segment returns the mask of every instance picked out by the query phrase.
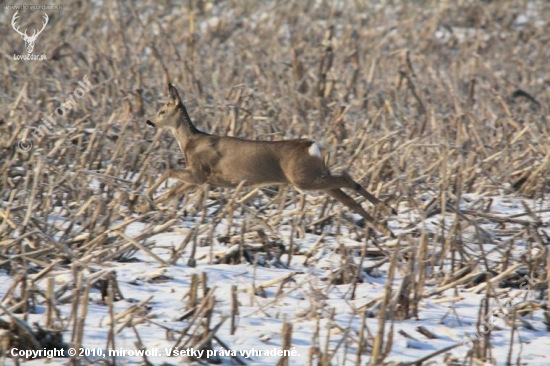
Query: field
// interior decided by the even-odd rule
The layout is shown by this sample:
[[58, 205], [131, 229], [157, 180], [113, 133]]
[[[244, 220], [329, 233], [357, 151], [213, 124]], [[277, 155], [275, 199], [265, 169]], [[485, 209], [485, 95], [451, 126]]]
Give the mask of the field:
[[[222, 1], [112, 1], [64, 3], [62, 9], [20, 10], [13, 26], [15, 10], [5, 6], [0, 13], [0, 250], [0, 365], [41, 365], [49, 355], [51, 364], [152, 365], [208, 364], [249, 365], [547, 365], [550, 342], [550, 250], [550, 121], [550, 4], [543, 1]], [[147, 211], [137, 209], [146, 201], [145, 192], [167, 168], [185, 168], [184, 158], [172, 135], [146, 126], [146, 122], [167, 99], [167, 82], [176, 85], [197, 128], [210, 133], [262, 140], [305, 138], [321, 141], [328, 166], [335, 172], [345, 170], [365, 188], [397, 210], [397, 216], [376, 208], [355, 193], [353, 197], [380, 222], [386, 222], [398, 238], [392, 239], [362, 225], [360, 216], [320, 192], [301, 193], [289, 187], [227, 189], [202, 185]], [[42, 29], [44, 12], [49, 18], [31, 53], [46, 60], [24, 59], [29, 47], [14, 29]], [[180, 183], [169, 179], [156, 193], [157, 197]]]

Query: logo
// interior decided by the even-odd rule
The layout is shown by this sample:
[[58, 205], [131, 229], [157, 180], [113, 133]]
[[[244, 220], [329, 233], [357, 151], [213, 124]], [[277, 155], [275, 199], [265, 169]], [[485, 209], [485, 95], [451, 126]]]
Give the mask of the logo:
[[46, 59], [45, 55], [33, 55], [32, 53], [38, 36], [42, 33], [45, 28], [47, 24], [49, 19], [47, 14], [45, 12], [43, 18], [46, 20], [43, 23], [42, 29], [38, 30], [36, 28], [33, 32], [32, 36], [27, 35], [27, 29], [23, 32], [19, 31], [20, 26], [16, 26], [16, 20], [18, 17], [18, 11], [16, 11], [12, 18], [12, 26], [15, 31], [20, 34], [23, 39], [25, 43], [25, 48], [27, 52], [27, 55], [14, 55], [14, 59], [35, 60], [41, 60]]

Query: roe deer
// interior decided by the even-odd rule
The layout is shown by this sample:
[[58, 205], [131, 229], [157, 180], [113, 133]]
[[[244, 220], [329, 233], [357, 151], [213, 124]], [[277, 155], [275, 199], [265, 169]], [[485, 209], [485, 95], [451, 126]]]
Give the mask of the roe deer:
[[379, 223], [356, 202], [342, 191], [341, 188], [352, 189], [374, 204], [385, 206], [395, 214], [395, 210], [368, 192], [356, 182], [345, 171], [340, 175], [332, 175], [323, 160], [319, 143], [311, 140], [301, 139], [277, 141], [263, 141], [249, 140], [233, 137], [212, 135], [199, 131], [192, 122], [176, 88], [168, 83], [169, 99], [160, 109], [152, 121], [147, 120], [147, 125], [170, 131], [174, 136], [185, 158], [187, 169], [181, 170], [167, 170], [146, 193], [149, 198], [167, 178], [175, 178], [184, 181], [181, 185], [173, 189], [154, 202], [159, 203], [166, 200], [173, 194], [179, 194], [191, 187], [205, 183], [220, 187], [236, 187], [242, 182], [244, 187], [272, 185], [291, 185], [299, 190], [320, 190], [339, 201], [363, 217], [368, 224], [383, 234], [395, 237], [391, 230]]

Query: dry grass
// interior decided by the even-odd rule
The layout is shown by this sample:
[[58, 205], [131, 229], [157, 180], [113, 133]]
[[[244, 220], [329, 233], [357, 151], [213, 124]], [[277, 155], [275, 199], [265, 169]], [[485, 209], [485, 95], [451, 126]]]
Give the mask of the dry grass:
[[[258, 262], [257, 252], [268, 252], [267, 263], [285, 267], [287, 257], [304, 252], [293, 241], [311, 232], [336, 238], [345, 226], [361, 251], [340, 249], [341, 266], [329, 280], [332, 285], [361, 282], [363, 258], [378, 255], [381, 261], [368, 272], [390, 262], [389, 278], [399, 269], [401, 281], [391, 290], [391, 282], [372, 314], [380, 319], [379, 333], [358, 336], [357, 362], [370, 358], [374, 366], [392, 351], [388, 331], [398, 320], [419, 316], [418, 301], [470, 283], [493, 297], [499, 280], [512, 280], [520, 266], [542, 284], [547, 282], [548, 258], [543, 250], [548, 244], [540, 212], [525, 205], [525, 217], [504, 217], [491, 213], [489, 195], [532, 199], [547, 208], [550, 132], [548, 117], [550, 97], [550, 8], [543, 2], [443, 2], [341, 2], [189, 1], [183, 7], [149, 0], [134, 2], [108, 1], [101, 9], [85, 2], [49, 14], [50, 22], [37, 41], [34, 53], [46, 53], [48, 62], [14, 61], [11, 54], [23, 52], [23, 41], [8, 25], [0, 30], [1, 57], [0, 62], [0, 269], [13, 276], [13, 291], [2, 295], [0, 314], [27, 314], [35, 302], [49, 304], [53, 312], [66, 291], [74, 291], [74, 318], [59, 326], [53, 313], [50, 329], [72, 329], [72, 343], [82, 342], [82, 327], [76, 314], [85, 311], [89, 289], [99, 285], [108, 305], [118, 299], [115, 277], [94, 268], [103, 262], [127, 260], [140, 250], [165, 267], [176, 263], [184, 251], [190, 252], [189, 265], [197, 265], [196, 245], [210, 245], [215, 237], [226, 236], [236, 246], [233, 252], [219, 255], [224, 263]], [[162, 104], [167, 80], [177, 85], [199, 130], [265, 140], [305, 137], [325, 142], [331, 167], [346, 169], [370, 191], [390, 202], [401, 214], [393, 223], [394, 232], [403, 234], [395, 243], [354, 227], [352, 222], [338, 214], [340, 206], [314, 193], [305, 200], [292, 190], [241, 191], [234, 197], [232, 191], [214, 188], [194, 190], [169, 210], [137, 214], [132, 211], [145, 190], [165, 168], [185, 165], [173, 137], [148, 129], [143, 121]], [[197, 218], [196, 224], [169, 263], [154, 253], [147, 237], [172, 229], [183, 213]], [[95, 87], [41, 139], [36, 140], [31, 134], [42, 118], [54, 111], [86, 74]], [[68, 268], [75, 272], [73, 285], [45, 295], [35, 287], [53, 271]], [[215, 340], [216, 324], [203, 325], [184, 325], [194, 336], [178, 339], [178, 344], [204, 345]], [[202, 296], [195, 287], [192, 320], [215, 310], [213, 295], [205, 287]], [[481, 243], [498, 242], [503, 260], [490, 260]], [[124, 234], [125, 227], [135, 221], [150, 224], [141, 234], [131, 238]], [[469, 356], [481, 360], [491, 358], [484, 338]], [[328, 366], [331, 356], [328, 347], [312, 353], [312, 359]], [[278, 226], [290, 224], [292, 236], [282, 246]], [[33, 149], [23, 153], [16, 144], [26, 137], [33, 142]], [[518, 26], [519, 16], [537, 8], [531, 21]], [[449, 276], [437, 276], [442, 258], [450, 265]], [[523, 257], [510, 254], [518, 241], [527, 248]], [[6, 25], [14, 12], [4, 10], [0, 17]], [[477, 245], [475, 254], [464, 249], [466, 240]], [[261, 239], [251, 239], [259, 226], [266, 231]], [[39, 12], [23, 14], [38, 23]], [[116, 342], [117, 325], [113, 325], [111, 342]], [[426, 281], [436, 285], [435, 291], [424, 288]], [[437, 229], [425, 224], [431, 217]], [[543, 248], [539, 257], [530, 249]], [[142, 303], [132, 311], [146, 311]], [[245, 214], [256, 219], [237, 220]]]

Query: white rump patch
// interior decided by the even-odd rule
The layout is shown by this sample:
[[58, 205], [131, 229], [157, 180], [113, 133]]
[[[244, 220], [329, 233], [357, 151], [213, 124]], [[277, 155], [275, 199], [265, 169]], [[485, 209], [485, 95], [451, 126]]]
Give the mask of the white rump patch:
[[315, 156], [320, 157], [322, 156], [321, 149], [322, 147], [320, 143], [316, 141], [314, 141], [312, 145], [309, 147], [308, 152], [311, 156]]

